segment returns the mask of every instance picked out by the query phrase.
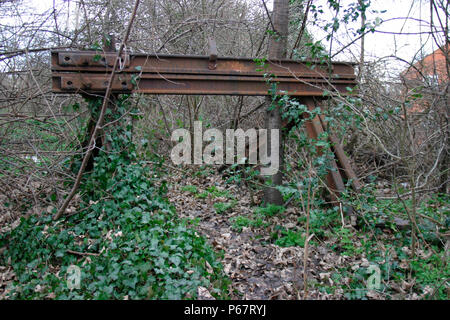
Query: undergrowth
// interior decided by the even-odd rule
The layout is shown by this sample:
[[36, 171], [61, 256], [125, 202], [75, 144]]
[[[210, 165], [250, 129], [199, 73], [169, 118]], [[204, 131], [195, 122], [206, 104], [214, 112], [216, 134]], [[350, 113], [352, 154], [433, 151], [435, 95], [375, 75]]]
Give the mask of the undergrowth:
[[[167, 190], [165, 183], [161, 182], [162, 168], [159, 164], [151, 168], [144, 162], [139, 160], [133, 143], [131, 122], [121, 119], [121, 125], [111, 125], [106, 130], [111, 149], [108, 153], [103, 151], [96, 157], [94, 169], [85, 175], [79, 191], [81, 202], [76, 212], [57, 221], [52, 221], [52, 215], [46, 212], [21, 219], [20, 225], [9, 233], [0, 236], [0, 247], [6, 246], [6, 250], [0, 258], [0, 263], [11, 263], [17, 278], [9, 289], [9, 297], [17, 299], [40, 299], [45, 298], [68, 299], [196, 299], [198, 286], [207, 287], [213, 296], [226, 299], [229, 281], [221, 275], [222, 266], [218, 263], [216, 254], [203, 237], [198, 235], [193, 227], [193, 222], [177, 218], [176, 213], [165, 197]], [[114, 113], [108, 112], [108, 121], [126, 116], [130, 110], [129, 96], [120, 96]], [[74, 265], [81, 269], [80, 289], [68, 289], [68, 268]], [[98, 114], [102, 100], [89, 99], [88, 103], [94, 117]], [[155, 163], [161, 163], [161, 159], [155, 155]]]

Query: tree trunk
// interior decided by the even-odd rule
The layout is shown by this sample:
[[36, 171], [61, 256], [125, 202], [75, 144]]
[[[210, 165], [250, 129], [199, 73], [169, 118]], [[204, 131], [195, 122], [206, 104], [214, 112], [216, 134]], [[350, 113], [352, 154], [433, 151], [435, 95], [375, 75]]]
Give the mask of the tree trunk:
[[[360, 59], [357, 78], [359, 85], [362, 79], [364, 70], [363, 71], [364, 66], [365, 50], [365, 33], [363, 33], [361, 37], [361, 45], [360, 49], [361, 51], [360, 55]], [[366, 22], [366, 18], [365, 9], [364, 12], [361, 12], [361, 29], [365, 27]], [[359, 0], [359, 3], [362, 8], [363, 4], [363, 0]]]
[[[274, 29], [274, 33], [269, 39], [269, 59], [274, 61], [286, 58], [289, 15], [289, 0], [274, 0], [272, 19]], [[269, 177], [271, 180], [274, 186], [278, 186], [282, 184], [283, 157], [283, 136], [281, 130], [281, 114], [278, 106], [270, 110], [271, 101], [271, 97], [266, 97], [266, 106], [265, 125], [267, 129], [268, 145], [268, 153], [271, 154], [271, 130], [276, 129], [280, 130], [279, 153], [279, 171], [275, 174]], [[264, 191], [264, 202], [267, 204], [275, 204], [279, 205], [283, 204], [283, 198], [280, 192], [274, 187], [267, 187]]]

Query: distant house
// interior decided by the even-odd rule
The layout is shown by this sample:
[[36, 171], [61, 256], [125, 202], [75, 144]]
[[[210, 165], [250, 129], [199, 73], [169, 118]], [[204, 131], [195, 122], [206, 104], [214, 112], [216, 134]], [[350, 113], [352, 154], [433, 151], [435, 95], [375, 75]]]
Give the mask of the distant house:
[[436, 50], [411, 66], [400, 74], [408, 93], [414, 93], [421, 94], [423, 98], [416, 100], [413, 104], [410, 112], [418, 113], [426, 111], [433, 103], [432, 96], [443, 92], [448, 84], [450, 67], [449, 62], [449, 45], [446, 47], [441, 47]]

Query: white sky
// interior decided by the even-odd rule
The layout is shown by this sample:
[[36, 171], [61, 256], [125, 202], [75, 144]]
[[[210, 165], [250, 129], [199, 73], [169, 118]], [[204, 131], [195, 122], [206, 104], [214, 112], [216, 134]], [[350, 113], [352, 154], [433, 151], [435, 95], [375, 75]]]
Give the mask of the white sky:
[[[367, 15], [367, 20], [373, 20], [378, 16], [384, 21], [380, 26], [376, 28], [377, 32], [366, 35], [365, 40], [365, 56], [367, 61], [374, 60], [389, 56], [396, 56], [411, 62], [419, 51], [424, 55], [429, 54], [438, 48], [432, 38], [427, 34], [420, 34], [430, 31], [430, 18], [429, 13], [430, 11], [428, 1], [418, 0], [414, 1], [410, 0], [397, 0], [393, 1], [383, 0], [373, 0], [370, 9], [379, 11], [386, 10], [386, 13], [373, 13], [369, 11]], [[344, 55], [338, 57], [344, 60], [359, 58], [360, 50], [360, 41], [348, 52]], [[348, 25], [348, 28], [353, 30], [360, 27], [360, 21]], [[422, 20], [422, 22], [411, 19], [405, 20], [406, 17]], [[350, 41], [348, 37], [347, 41], [343, 40], [344, 44]], [[394, 32], [403, 34], [388, 34]], [[400, 18], [402, 19], [389, 20], [395, 18]], [[342, 35], [342, 39], [345, 39], [345, 35]], [[316, 1], [319, 2], [327, 2], [325, 1]]]
[[[425, 35], [395, 35], [378, 32], [376, 33], [367, 35], [365, 41], [366, 61], [372, 60], [392, 55], [397, 56], [410, 62], [423, 45], [423, 53], [426, 54], [430, 53], [437, 49], [436, 45]], [[429, 22], [429, 5], [427, 0], [372, 0], [372, 4], [370, 10], [388, 10], [384, 13], [373, 13], [370, 11], [367, 14], [367, 21], [374, 20], [377, 16], [384, 20], [401, 17], [411, 17], [423, 20]], [[380, 31], [392, 32], [413, 33], [429, 31], [429, 25], [410, 20], [399, 19], [393, 21], [385, 22], [376, 29]], [[336, 57], [339, 60], [352, 60], [359, 59], [360, 45], [358, 41], [346, 52]], [[53, 6], [53, 0], [26, 0], [30, 7], [34, 7], [35, 12], [45, 11]], [[347, 30], [341, 28], [338, 33], [338, 38], [343, 44], [347, 44], [351, 39], [347, 33], [360, 27], [360, 21], [356, 22], [347, 24]], [[320, 24], [324, 24], [329, 21], [333, 13], [328, 9], [327, 0], [313, 0], [316, 7], [321, 5], [325, 12], [321, 19]], [[326, 35], [320, 28], [314, 27], [310, 27], [310, 31], [317, 40], [322, 38]], [[65, 1], [65, 6], [69, 5], [71, 10], [76, 10], [76, 1], [69, 1], [69, 4]], [[344, 6], [357, 0], [342, 0], [341, 2]], [[272, 7], [272, 0], [266, 0], [270, 11]], [[333, 42], [333, 49], [341, 47], [335, 42]], [[62, 0], [55, 0], [58, 6], [62, 5]]]
[[[429, 34], [422, 33], [430, 31], [430, 14], [429, 1], [425, 0], [372, 0], [369, 12], [367, 12], [367, 21], [374, 21], [377, 17], [381, 18], [383, 22], [380, 26], [376, 28], [377, 32], [367, 34], [365, 38], [365, 61], [382, 61], [385, 65], [386, 72], [396, 74], [404, 70], [407, 64], [393, 57], [398, 57], [406, 61], [411, 62], [415, 59], [433, 52], [438, 48]], [[358, 41], [353, 45], [344, 53], [337, 56], [337, 60], [352, 61], [358, 60], [360, 56], [360, 42]], [[336, 37], [346, 44], [355, 38], [350, 38], [347, 31], [343, 29], [341, 34]], [[360, 21], [346, 25], [349, 32], [360, 27]], [[314, 3], [321, 4], [326, 8], [327, 0], [315, 0]], [[314, 30], [323, 38], [326, 34], [318, 28]], [[324, 10], [329, 19], [333, 18], [329, 10]], [[350, 1], [344, 0], [340, 3], [347, 4], [355, 1]], [[373, 14], [372, 10], [379, 11]], [[386, 10], [385, 14], [380, 12]], [[393, 33], [403, 33], [401, 34], [391, 34]], [[406, 17], [414, 19], [405, 19]]]

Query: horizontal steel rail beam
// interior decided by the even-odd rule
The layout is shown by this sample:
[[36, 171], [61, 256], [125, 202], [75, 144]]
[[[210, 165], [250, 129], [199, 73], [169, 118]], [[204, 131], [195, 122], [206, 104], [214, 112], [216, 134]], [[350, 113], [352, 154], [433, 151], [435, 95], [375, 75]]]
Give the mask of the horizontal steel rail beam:
[[[292, 96], [322, 96], [325, 90], [333, 92], [348, 93], [348, 87], [354, 87], [356, 83], [353, 65], [346, 63], [334, 63], [330, 65], [321, 65], [310, 62], [298, 62], [290, 60], [272, 61], [265, 61], [246, 58], [229, 58], [202, 56], [128, 54], [121, 57], [120, 69], [112, 86], [113, 91], [119, 93], [126, 93], [137, 92], [149, 94], [244, 95], [269, 95], [270, 84], [276, 81], [278, 92], [285, 91]], [[104, 53], [92, 51], [53, 51], [52, 57], [53, 92], [82, 93], [100, 93], [105, 91], [108, 84], [108, 80], [115, 57], [115, 53]]]

